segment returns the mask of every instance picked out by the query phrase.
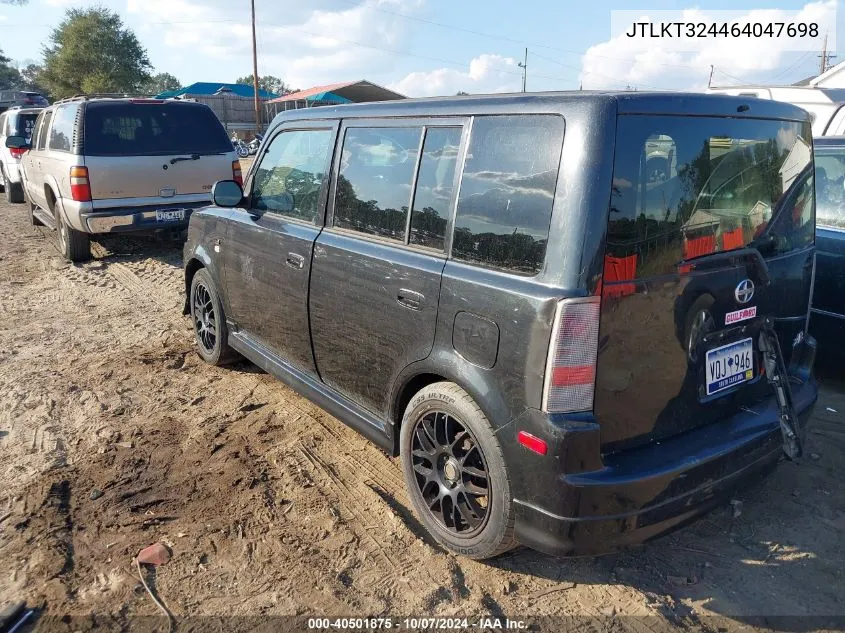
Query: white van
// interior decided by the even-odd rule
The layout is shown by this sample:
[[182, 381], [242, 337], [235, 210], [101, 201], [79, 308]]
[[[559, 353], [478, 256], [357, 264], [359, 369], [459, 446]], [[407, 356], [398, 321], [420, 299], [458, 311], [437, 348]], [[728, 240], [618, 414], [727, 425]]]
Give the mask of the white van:
[[707, 88], [707, 93], [752, 97], [775, 100], [790, 103], [802, 108], [810, 113], [812, 118], [812, 130], [814, 136], [845, 135], [845, 89], [839, 88], [823, 88], [811, 86], [732, 86], [726, 87]]

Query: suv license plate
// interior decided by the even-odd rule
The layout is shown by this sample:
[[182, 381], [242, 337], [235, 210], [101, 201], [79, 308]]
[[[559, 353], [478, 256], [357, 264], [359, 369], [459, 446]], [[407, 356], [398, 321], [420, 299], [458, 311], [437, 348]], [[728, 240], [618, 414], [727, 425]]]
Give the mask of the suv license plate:
[[752, 338], [748, 338], [710, 350], [706, 353], [706, 392], [708, 396], [750, 380], [754, 378], [753, 365], [753, 345]]
[[166, 222], [181, 221], [185, 219], [185, 209], [177, 209], [175, 210], [156, 210], [156, 222]]

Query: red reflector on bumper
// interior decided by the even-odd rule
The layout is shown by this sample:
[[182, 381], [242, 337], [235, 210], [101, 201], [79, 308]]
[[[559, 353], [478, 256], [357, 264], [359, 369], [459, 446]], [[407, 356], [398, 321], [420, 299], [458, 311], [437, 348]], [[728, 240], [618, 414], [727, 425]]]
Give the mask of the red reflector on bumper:
[[524, 431], [520, 431], [518, 434], [518, 440], [520, 444], [532, 451], [541, 455], [546, 455], [547, 451], [547, 443], [543, 440]]
[[595, 376], [595, 365], [586, 365], [584, 366], [561, 366], [553, 368], [552, 385], [555, 386], [583, 385], [593, 383]]

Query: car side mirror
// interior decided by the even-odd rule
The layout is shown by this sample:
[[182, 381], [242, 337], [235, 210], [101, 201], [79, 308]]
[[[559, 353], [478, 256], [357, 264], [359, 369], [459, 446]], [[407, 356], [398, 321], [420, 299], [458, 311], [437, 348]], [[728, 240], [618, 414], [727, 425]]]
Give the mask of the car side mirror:
[[7, 148], [12, 149], [29, 150], [31, 146], [24, 137], [20, 136], [10, 136], [6, 138], [5, 144]]
[[243, 191], [240, 185], [235, 180], [222, 180], [215, 183], [212, 189], [212, 200], [213, 204], [220, 207], [229, 208], [238, 206], [243, 199]]

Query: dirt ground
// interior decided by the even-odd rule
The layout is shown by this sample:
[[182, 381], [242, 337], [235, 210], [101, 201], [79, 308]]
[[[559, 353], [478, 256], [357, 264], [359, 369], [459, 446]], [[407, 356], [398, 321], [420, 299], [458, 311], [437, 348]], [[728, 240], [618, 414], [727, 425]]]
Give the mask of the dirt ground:
[[522, 548], [487, 564], [452, 556], [433, 546], [410, 511], [398, 464], [339, 422], [247, 362], [224, 370], [204, 366], [194, 351], [189, 321], [182, 314], [181, 244], [150, 238], [106, 238], [94, 243], [95, 261], [76, 267], [60, 260], [49, 232], [29, 226], [24, 205], [0, 205], [0, 607], [21, 599], [40, 610], [39, 630], [87, 630], [98, 624], [124, 630], [159, 612], [140, 583], [132, 558], [143, 547], [160, 540], [172, 549], [172, 561], [146, 574], [152, 589], [182, 623], [203, 622], [197, 630], [233, 630], [248, 620], [292, 623], [272, 616], [478, 617], [529, 619], [539, 616], [568, 616], [568, 620], [545, 621], [548, 629], [654, 631], [670, 627], [722, 631], [752, 626], [773, 630], [842, 628], [845, 551], [845, 386], [826, 380], [803, 463], [783, 463], [773, 476], [691, 526], [646, 545], [602, 558], [558, 560]]

